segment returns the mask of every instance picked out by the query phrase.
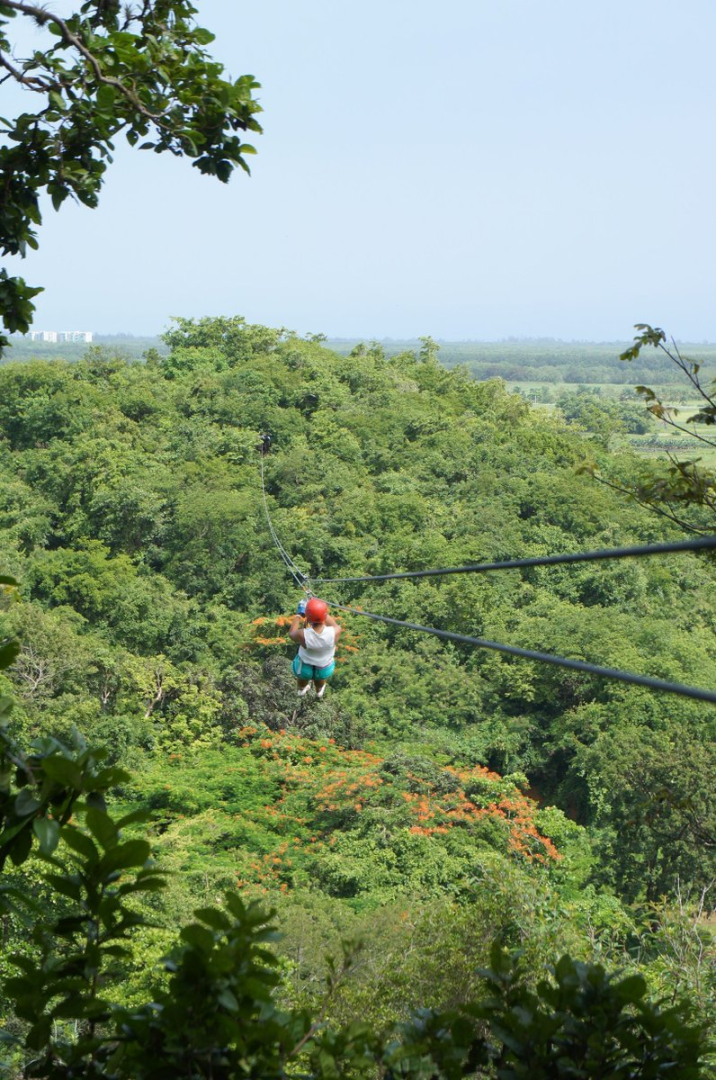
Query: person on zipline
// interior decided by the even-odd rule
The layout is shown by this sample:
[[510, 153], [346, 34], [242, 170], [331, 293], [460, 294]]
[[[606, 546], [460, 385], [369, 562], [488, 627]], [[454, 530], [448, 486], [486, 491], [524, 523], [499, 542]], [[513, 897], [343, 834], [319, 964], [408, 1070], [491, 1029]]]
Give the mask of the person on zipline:
[[[312, 681], [318, 699], [323, 699], [327, 681], [333, 674], [335, 667], [334, 657], [336, 644], [343, 629], [328, 612], [328, 604], [324, 601], [312, 596], [308, 601], [301, 600], [289, 630], [289, 637], [299, 645], [298, 652], [293, 662], [292, 669], [298, 681], [298, 693], [301, 698], [308, 693]], [[305, 620], [304, 627], [300, 626], [302, 618]]]

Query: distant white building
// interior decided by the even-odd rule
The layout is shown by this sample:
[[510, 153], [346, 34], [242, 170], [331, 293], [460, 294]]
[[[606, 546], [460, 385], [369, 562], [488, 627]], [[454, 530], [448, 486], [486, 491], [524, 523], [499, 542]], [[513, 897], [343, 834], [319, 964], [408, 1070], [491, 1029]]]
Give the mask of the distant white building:
[[30, 331], [28, 335], [31, 341], [35, 342], [54, 343], [91, 343], [93, 340], [93, 332], [89, 331], [76, 331]]
[[69, 343], [91, 343], [93, 339], [93, 333], [89, 331], [76, 331], [64, 331], [58, 332], [58, 341], [61, 341]]

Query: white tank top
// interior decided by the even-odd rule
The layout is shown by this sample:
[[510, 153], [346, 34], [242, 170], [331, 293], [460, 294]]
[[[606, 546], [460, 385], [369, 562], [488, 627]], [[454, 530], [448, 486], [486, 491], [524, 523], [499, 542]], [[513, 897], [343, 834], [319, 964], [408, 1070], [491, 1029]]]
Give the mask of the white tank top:
[[304, 631], [305, 646], [299, 645], [298, 655], [304, 663], [318, 667], [326, 667], [333, 661], [335, 650], [335, 628], [331, 626], [325, 626], [320, 634], [311, 627], [307, 625]]

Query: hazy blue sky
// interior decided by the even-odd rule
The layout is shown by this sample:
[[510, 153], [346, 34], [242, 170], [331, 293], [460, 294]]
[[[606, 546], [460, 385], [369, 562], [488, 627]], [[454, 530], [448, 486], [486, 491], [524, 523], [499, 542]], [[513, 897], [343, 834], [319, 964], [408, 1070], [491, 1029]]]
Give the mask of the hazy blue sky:
[[[244, 314], [248, 320], [333, 335], [496, 339], [512, 335], [626, 340], [635, 321], [655, 321], [683, 340], [716, 340], [714, 303], [716, 86], [713, 56], [716, 16], [713, 0], [463, 0], [364, 0], [360, 2], [197, 0], [201, 23], [217, 33], [214, 50], [233, 76], [248, 72], [260, 79], [264, 130], [251, 179], [237, 174], [226, 188], [174, 158], [121, 149], [96, 211], [66, 206], [58, 215], [48, 208], [39, 252], [26, 259], [21, 271], [29, 281], [47, 286], [38, 304], [37, 328], [89, 328], [102, 332], [160, 333], [172, 315]], [[0, 87], [0, 113], [5, 112], [12, 91]], [[75, 5], [55, 0], [51, 7], [61, 13]]]

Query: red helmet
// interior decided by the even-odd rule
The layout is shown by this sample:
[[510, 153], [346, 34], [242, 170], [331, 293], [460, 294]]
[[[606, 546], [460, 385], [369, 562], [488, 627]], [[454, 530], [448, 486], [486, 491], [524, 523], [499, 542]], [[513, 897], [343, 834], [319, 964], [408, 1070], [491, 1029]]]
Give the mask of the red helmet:
[[308, 602], [306, 607], [305, 614], [306, 619], [310, 622], [321, 622], [325, 621], [328, 611], [328, 606], [326, 602], [313, 596]]

